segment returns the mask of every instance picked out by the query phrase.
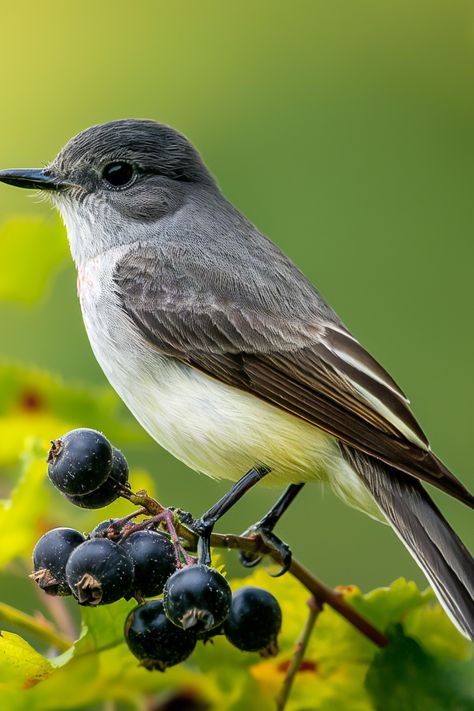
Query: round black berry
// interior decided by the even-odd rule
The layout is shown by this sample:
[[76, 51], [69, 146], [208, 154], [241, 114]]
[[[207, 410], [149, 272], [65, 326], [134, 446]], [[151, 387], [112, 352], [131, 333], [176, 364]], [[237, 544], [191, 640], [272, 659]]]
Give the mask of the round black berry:
[[111, 473], [113, 457], [111, 445], [103, 434], [91, 429], [81, 428], [72, 431], [53, 441], [48, 456], [48, 474], [54, 485], [63, 493], [74, 496], [87, 494], [97, 489], [104, 483]]
[[75, 505], [83, 508], [94, 509], [101, 508], [111, 503], [119, 497], [120, 489], [128, 484], [128, 465], [124, 456], [118, 449], [113, 448], [113, 461], [111, 471], [105, 482], [101, 484], [98, 488], [85, 495], [70, 495], [66, 494], [66, 498]]
[[218, 571], [203, 564], [197, 564], [176, 571], [168, 580], [164, 589], [164, 608], [167, 616], [174, 624], [186, 629], [194, 628], [196, 632], [207, 631], [219, 626], [227, 616], [230, 608], [232, 595], [231, 590], [226, 580]]
[[94, 606], [114, 602], [121, 598], [130, 596], [133, 585], [134, 569], [132, 561], [126, 552], [121, 546], [106, 538], [94, 538], [84, 542], [73, 551], [66, 565], [66, 577], [68, 584], [80, 605]]
[[144, 597], [153, 597], [162, 593], [165, 584], [168, 579], [176, 570], [176, 555], [174, 547], [168, 536], [163, 533], [149, 530], [142, 530], [130, 534], [121, 544], [134, 563], [135, 575], [133, 588], [135, 593]]
[[56, 528], [49, 531], [40, 538], [33, 549], [33, 560], [34, 572], [30, 577], [47, 593], [51, 595], [70, 595], [71, 591], [67, 583], [65, 570], [67, 562], [73, 550], [85, 541], [84, 537], [80, 532], [70, 528]]
[[274, 596], [266, 590], [256, 587], [249, 586], [240, 588], [233, 594], [230, 612], [224, 624], [224, 631], [226, 636], [233, 645], [244, 651], [258, 651], [265, 656], [274, 655], [278, 652], [277, 637], [281, 627], [282, 618], [280, 605]]
[[125, 623], [125, 639], [130, 650], [140, 660], [142, 665], [150, 670], [156, 669], [162, 671], [183, 661], [190, 656], [196, 644], [196, 633], [192, 630], [184, 630], [170, 622], [164, 613], [162, 600], [152, 600], [136, 607], [129, 613]]

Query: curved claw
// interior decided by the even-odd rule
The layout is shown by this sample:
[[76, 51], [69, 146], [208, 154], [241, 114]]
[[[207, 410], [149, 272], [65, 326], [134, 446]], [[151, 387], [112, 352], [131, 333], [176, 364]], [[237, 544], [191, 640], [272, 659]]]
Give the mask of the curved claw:
[[239, 556], [240, 561], [243, 566], [248, 568], [252, 568], [256, 566], [262, 561], [263, 555], [250, 553], [251, 552], [240, 551]]
[[259, 532], [263, 542], [269, 547], [277, 551], [282, 561], [282, 568], [276, 573], [270, 573], [271, 577], [279, 577], [286, 573], [290, 569], [292, 561], [292, 553], [290, 547], [273, 533], [272, 531], [262, 528]]
[[[290, 547], [274, 534], [272, 530], [258, 526], [248, 530], [242, 535], [246, 536], [250, 534], [254, 537], [259, 537], [266, 546], [278, 552], [282, 562], [282, 567], [277, 573], [269, 574], [273, 577], [279, 577], [286, 573], [290, 569], [292, 561], [292, 553]], [[246, 567], [250, 568], [256, 566], [261, 562], [263, 555], [258, 553], [252, 553], [240, 551], [240, 561]]]

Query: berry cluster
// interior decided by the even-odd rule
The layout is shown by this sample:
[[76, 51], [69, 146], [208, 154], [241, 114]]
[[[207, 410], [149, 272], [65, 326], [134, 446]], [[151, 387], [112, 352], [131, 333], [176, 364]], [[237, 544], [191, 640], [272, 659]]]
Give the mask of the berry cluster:
[[[281, 609], [275, 597], [265, 590], [254, 587], [242, 587], [233, 594], [224, 576], [216, 569], [200, 563], [184, 552], [169, 520], [159, 516], [137, 523], [133, 521], [137, 513], [122, 519], [109, 519], [101, 523], [86, 536], [71, 528], [56, 528], [43, 535], [33, 550], [34, 571], [31, 577], [49, 595], [73, 595], [80, 605], [96, 606], [134, 597], [140, 602], [129, 614], [125, 623], [125, 639], [131, 651], [147, 669], [163, 670], [184, 660], [191, 654], [198, 640], [206, 641], [218, 634], [224, 634], [231, 643], [242, 651], [255, 651], [267, 656], [277, 652], [277, 638], [281, 625]], [[115, 500], [128, 486], [128, 467], [124, 457], [101, 433], [88, 429], [76, 429], [53, 441], [48, 457], [48, 471], [51, 481], [73, 503], [84, 508], [99, 508]], [[165, 524], [168, 528], [167, 532], [158, 529]]]

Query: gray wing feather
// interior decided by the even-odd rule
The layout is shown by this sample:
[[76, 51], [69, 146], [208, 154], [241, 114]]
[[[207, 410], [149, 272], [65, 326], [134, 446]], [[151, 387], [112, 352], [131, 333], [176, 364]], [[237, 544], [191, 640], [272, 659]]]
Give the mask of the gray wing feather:
[[143, 334], [160, 352], [176, 358], [226, 383], [245, 390], [312, 423], [343, 441], [404, 471], [430, 482], [472, 506], [474, 499], [431, 451], [426, 438], [410, 410], [406, 398], [392, 379], [351, 335], [299, 270], [270, 242], [260, 236], [237, 251], [230, 247], [224, 251], [213, 243], [204, 251], [189, 248], [182, 241], [134, 248], [117, 264], [114, 275], [115, 289], [123, 309]]

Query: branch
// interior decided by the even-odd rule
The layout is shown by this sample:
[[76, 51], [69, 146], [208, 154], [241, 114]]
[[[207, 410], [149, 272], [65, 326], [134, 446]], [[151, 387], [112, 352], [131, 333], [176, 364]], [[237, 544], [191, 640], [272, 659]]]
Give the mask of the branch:
[[[388, 643], [388, 638], [346, 602], [342, 594], [334, 590], [319, 580], [298, 561], [293, 558], [289, 571], [294, 577], [300, 581], [320, 604], [327, 604], [340, 614], [378, 647], [385, 647]], [[229, 534], [213, 534], [211, 536], [211, 546], [218, 548], [235, 549], [251, 553], [258, 553], [268, 555], [277, 563], [282, 563], [278, 551], [266, 546], [259, 537], [246, 537]], [[134, 493], [124, 489], [120, 494], [132, 503], [144, 509], [154, 517], [166, 510], [162, 505], [144, 491]], [[186, 543], [186, 547], [192, 550], [197, 550], [198, 536], [180, 519], [180, 510], [174, 512], [174, 525], [178, 534]]]
[[318, 616], [323, 609], [314, 597], [308, 601], [309, 613], [302, 633], [297, 643], [295, 652], [287, 670], [282, 687], [276, 699], [276, 711], [283, 711], [289, 698], [296, 675], [300, 668], [315, 624]]

